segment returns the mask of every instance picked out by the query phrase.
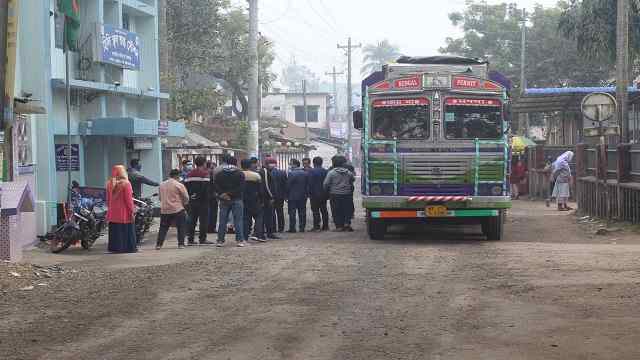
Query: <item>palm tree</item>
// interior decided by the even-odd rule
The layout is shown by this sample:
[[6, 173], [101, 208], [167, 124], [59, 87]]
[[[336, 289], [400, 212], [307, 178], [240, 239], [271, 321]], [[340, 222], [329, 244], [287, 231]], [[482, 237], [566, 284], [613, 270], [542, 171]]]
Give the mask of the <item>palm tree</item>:
[[363, 49], [363, 60], [364, 64], [361, 70], [361, 74], [368, 74], [381, 69], [383, 65], [391, 61], [394, 61], [400, 55], [399, 48], [391, 43], [386, 39], [374, 44], [368, 44]]

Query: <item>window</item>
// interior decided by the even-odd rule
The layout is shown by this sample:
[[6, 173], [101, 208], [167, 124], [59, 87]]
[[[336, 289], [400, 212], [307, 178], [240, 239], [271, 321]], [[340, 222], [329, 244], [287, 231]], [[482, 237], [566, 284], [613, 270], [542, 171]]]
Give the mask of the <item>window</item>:
[[[309, 123], [314, 122], [319, 122], [319, 106], [315, 105], [307, 105], [307, 120]], [[295, 122], [305, 123], [304, 106], [295, 106]]]
[[427, 99], [421, 98], [416, 99], [382, 99], [373, 101], [372, 120], [372, 137], [379, 140], [392, 139], [404, 140], [421, 139], [425, 139], [429, 137], [429, 103]]
[[281, 107], [279, 106], [274, 106], [273, 109], [273, 111], [280, 111], [281, 109]]
[[123, 13], [122, 16], [123, 17], [122, 19], [123, 29], [128, 30], [130, 30], [130, 17], [128, 13]]
[[500, 101], [493, 99], [465, 99], [447, 98], [444, 113], [444, 121], [445, 135], [447, 139], [498, 139], [502, 137], [502, 105]]

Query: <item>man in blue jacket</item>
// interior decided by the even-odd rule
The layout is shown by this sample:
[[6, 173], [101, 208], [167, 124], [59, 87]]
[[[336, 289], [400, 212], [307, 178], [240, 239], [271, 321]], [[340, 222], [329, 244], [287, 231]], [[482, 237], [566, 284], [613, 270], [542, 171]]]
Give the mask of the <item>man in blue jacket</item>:
[[[323, 184], [327, 174], [327, 170], [323, 168], [323, 160], [320, 156], [313, 158], [313, 168], [308, 171], [309, 181], [309, 192], [312, 214], [313, 212], [313, 227], [312, 231], [325, 231], [329, 229], [329, 217], [327, 207], [328, 194], [324, 189]], [[322, 221], [322, 228], [320, 226]]]
[[296, 214], [299, 221], [299, 231], [304, 233], [306, 226], [306, 205], [308, 194], [308, 174], [300, 166], [300, 161], [296, 159], [292, 159], [290, 162], [291, 168], [288, 175], [287, 184], [287, 193], [289, 220], [289, 233], [296, 233]]

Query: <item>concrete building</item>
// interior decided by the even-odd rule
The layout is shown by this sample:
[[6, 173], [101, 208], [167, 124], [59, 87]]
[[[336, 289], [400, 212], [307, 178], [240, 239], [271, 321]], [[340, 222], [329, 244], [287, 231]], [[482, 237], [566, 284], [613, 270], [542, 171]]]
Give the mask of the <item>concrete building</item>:
[[[302, 93], [268, 93], [262, 100], [261, 108], [263, 117], [268, 117], [280, 119], [296, 125], [304, 127], [304, 114], [303, 97]], [[307, 105], [308, 127], [314, 129], [329, 129], [329, 124], [328, 117], [330, 102], [330, 93], [319, 92], [317, 93], [307, 93]]]
[[[81, 23], [78, 52], [70, 53], [70, 61], [72, 160], [72, 178], [85, 186], [104, 186], [114, 164], [127, 164], [131, 158], [140, 158], [146, 176], [158, 181], [162, 180], [162, 164], [161, 145], [163, 136], [184, 136], [184, 124], [160, 121], [160, 101], [168, 98], [168, 94], [159, 92], [159, 74], [157, 0], [82, 0], [80, 4]], [[32, 135], [28, 151], [31, 155], [21, 175], [35, 180], [36, 224], [37, 234], [45, 234], [57, 221], [57, 206], [67, 197], [67, 136], [65, 97], [65, 59], [62, 48], [62, 18], [55, 15], [57, 0], [19, 1], [20, 15], [18, 37], [18, 58], [16, 82], [16, 93], [30, 93], [33, 99], [38, 99], [47, 114], [29, 115], [26, 126]]]

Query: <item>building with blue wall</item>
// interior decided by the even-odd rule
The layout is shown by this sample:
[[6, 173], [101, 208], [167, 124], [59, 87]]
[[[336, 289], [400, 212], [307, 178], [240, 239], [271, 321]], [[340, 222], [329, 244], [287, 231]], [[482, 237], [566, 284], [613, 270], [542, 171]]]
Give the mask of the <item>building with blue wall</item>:
[[[73, 157], [71, 177], [84, 186], [104, 186], [114, 164], [127, 164], [133, 158], [140, 158], [145, 176], [158, 181], [162, 179], [161, 139], [168, 136], [184, 136], [184, 124], [160, 121], [160, 101], [169, 98], [168, 94], [160, 92], [157, 0], [82, 0], [81, 5], [81, 25], [78, 51], [70, 53], [71, 127]], [[62, 48], [62, 19], [56, 15], [56, 0], [20, 1], [20, 12], [17, 87], [23, 92], [27, 92], [46, 109], [46, 114], [28, 116], [32, 137], [33, 169], [35, 180], [37, 232], [43, 234], [57, 221], [57, 205], [66, 199], [68, 181], [64, 154], [67, 137], [65, 90], [65, 58]]]

